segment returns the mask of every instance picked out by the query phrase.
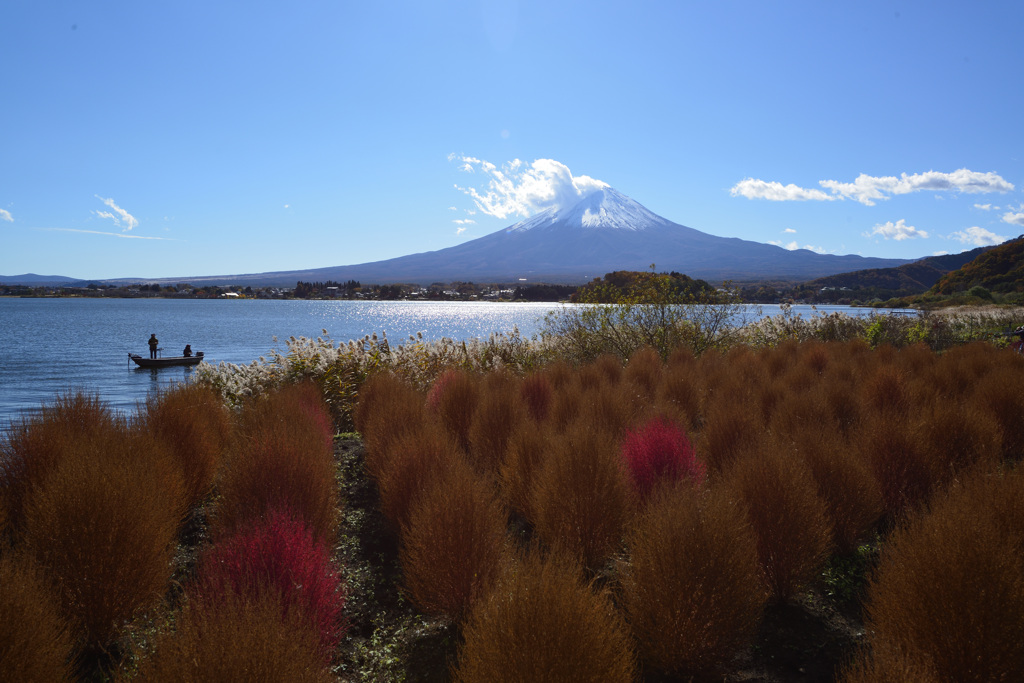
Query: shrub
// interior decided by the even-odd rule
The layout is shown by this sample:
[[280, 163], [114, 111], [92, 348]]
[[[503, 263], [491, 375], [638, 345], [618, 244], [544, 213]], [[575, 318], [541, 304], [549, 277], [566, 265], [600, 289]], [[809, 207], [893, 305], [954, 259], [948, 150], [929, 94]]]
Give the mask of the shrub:
[[457, 459], [452, 466], [428, 483], [411, 511], [409, 522], [401, 537], [400, 556], [407, 590], [413, 601], [425, 612], [444, 615], [458, 622], [478, 598], [490, 589], [500, 570], [507, 543], [506, 514], [487, 485], [479, 479], [470, 466]]
[[265, 521], [247, 524], [234, 535], [217, 543], [203, 554], [196, 582], [195, 595], [199, 609], [213, 611], [221, 609], [227, 596], [234, 595], [255, 600], [268, 591], [279, 599], [283, 617], [294, 612], [318, 634], [321, 654], [328, 661], [345, 630], [342, 615], [346, 597], [338, 570], [331, 561], [326, 546], [315, 541], [309, 529], [286, 510], [277, 510], [268, 515]]
[[761, 438], [760, 420], [753, 414], [749, 406], [737, 401], [722, 401], [717, 403], [708, 410], [703, 428], [698, 438], [698, 451], [703, 459], [712, 470], [719, 473], [725, 470], [734, 462], [754, 449]]
[[553, 392], [552, 383], [545, 374], [533, 373], [524, 378], [520, 386], [520, 397], [523, 401], [531, 418], [538, 423], [544, 422], [548, 415], [552, 401]]
[[999, 427], [1002, 456], [1007, 459], [1018, 461], [1024, 458], [1024, 422], [1021, 418], [1024, 413], [1024, 396], [1020, 390], [1024, 377], [1019, 368], [1012, 366], [1002, 367], [999, 373], [990, 373], [978, 380], [975, 386], [971, 402], [979, 408], [985, 411], [995, 420]]
[[845, 666], [838, 678], [842, 683], [939, 683], [945, 679], [939, 676], [927, 662], [919, 658], [912, 658], [895, 648], [878, 646], [873, 650], [863, 651], [851, 662]]
[[279, 596], [273, 593], [263, 593], [253, 598], [229, 593], [223, 596], [216, 610], [198, 609], [187, 605], [179, 617], [177, 630], [158, 638], [152, 655], [140, 663], [137, 678], [143, 681], [178, 681], [192, 683], [207, 681], [289, 681], [319, 683], [334, 680], [325, 666], [319, 650], [320, 643], [316, 631], [307, 624], [298, 612], [287, 612], [283, 618]]
[[662, 359], [656, 350], [650, 347], [645, 347], [638, 350], [631, 355], [625, 371], [625, 378], [633, 383], [641, 390], [642, 394], [648, 401], [653, 397], [660, 380], [663, 367]]
[[695, 364], [690, 354], [690, 362], [678, 361], [674, 363], [670, 360], [662, 377], [657, 396], [657, 403], [664, 409], [678, 416], [679, 421], [691, 430], [700, 423], [701, 419], [700, 403], [701, 393], [697, 384], [694, 369]]
[[511, 436], [527, 418], [525, 409], [518, 399], [518, 381], [504, 373], [492, 373], [486, 380], [468, 434], [470, 447], [469, 452], [474, 466], [489, 479], [495, 478], [505, 457], [508, 442]]
[[688, 480], [696, 484], [703, 483], [706, 474], [704, 465], [697, 459], [693, 448], [685, 433], [675, 424], [662, 415], [649, 421], [636, 430], [627, 432], [621, 448], [622, 456], [627, 466], [635, 489], [642, 499], [646, 499], [658, 484], [668, 481]]
[[604, 563], [619, 546], [624, 525], [631, 512], [631, 499], [627, 476], [616, 446], [602, 432], [580, 423], [551, 443], [551, 449], [534, 479], [530, 505], [537, 536], [551, 548], [557, 548], [576, 558], [587, 567], [594, 568]]
[[79, 441], [53, 468], [26, 500], [24, 535], [25, 546], [59, 587], [62, 607], [70, 622], [89, 648], [97, 650], [109, 644], [132, 617], [156, 605], [166, 592], [172, 571], [171, 559], [185, 507], [183, 480], [173, 459], [145, 434], [130, 434], [123, 426], [112, 428], [109, 433]]
[[452, 435], [462, 450], [468, 453], [470, 448], [469, 433], [477, 403], [479, 393], [477, 383], [466, 371], [452, 369], [444, 372], [434, 384], [427, 396], [427, 405], [429, 412], [438, 416], [442, 424]]
[[21, 528], [23, 520], [23, 506], [28, 492], [40, 484], [54, 465], [61, 461], [66, 454], [73, 451], [78, 443], [110, 431], [118, 422], [111, 410], [96, 397], [79, 392], [58, 396], [52, 404], [43, 405], [39, 413], [11, 423], [0, 442], [0, 489], [4, 493], [2, 501], [8, 522], [16, 532]]
[[833, 433], [807, 434], [797, 441], [799, 451], [805, 460], [816, 485], [819, 497], [823, 503], [831, 532], [831, 540], [837, 551], [843, 554], [851, 553], [879, 520], [883, 512], [883, 501], [879, 486], [866, 464], [858, 457], [852, 447]]
[[287, 508], [304, 521], [319, 541], [332, 542], [338, 519], [339, 503], [335, 480], [332, 444], [317, 414], [301, 402], [306, 390], [299, 386], [275, 391], [246, 405], [239, 416], [239, 425], [227, 466], [219, 483], [221, 498], [212, 520], [214, 535], [221, 537], [230, 535], [247, 523], [260, 519], [274, 510]]
[[380, 468], [377, 477], [381, 511], [397, 530], [406, 527], [409, 522], [411, 510], [434, 477], [438, 476], [451, 466], [454, 461], [463, 457], [451, 436], [435, 424], [424, 424], [412, 431], [408, 431], [393, 442], [385, 465]]
[[938, 473], [933, 462], [924, 451], [922, 443], [901, 421], [883, 416], [875, 416], [864, 423], [859, 445], [862, 459], [867, 462], [881, 490], [886, 513], [895, 517], [907, 509], [915, 507], [927, 501], [938, 480]]
[[499, 585], [477, 604], [467, 619], [453, 679], [460, 683], [507, 681], [592, 682], [597, 683], [634, 681], [636, 677], [635, 662], [625, 630], [607, 592], [598, 592], [582, 580], [578, 567], [570, 561], [554, 558], [542, 559], [534, 552], [508, 570], [499, 581]]
[[936, 502], [931, 513], [918, 513], [892, 535], [869, 586], [866, 614], [874, 652], [884, 652], [890, 646], [907, 658], [924, 660], [944, 680], [971, 681], [1017, 680], [1024, 671], [1024, 494], [1024, 478], [1019, 471], [1005, 476], [977, 475]]
[[354, 413], [355, 426], [361, 433], [366, 451], [365, 467], [371, 476], [378, 478], [385, 467], [392, 442], [417, 429], [425, 420], [423, 396], [411, 386], [391, 373], [374, 374], [363, 386]]
[[0, 556], [0, 673], [6, 681], [63, 681], [72, 679], [74, 645], [54, 589], [30, 559]]
[[512, 435], [508, 445], [507, 456], [500, 471], [499, 486], [503, 501], [526, 521], [532, 523], [534, 518], [531, 495], [534, 480], [546, 456], [551, 436], [548, 430], [541, 428], [533, 429], [522, 427]]
[[815, 576], [826, 558], [829, 547], [829, 527], [824, 506], [817, 493], [815, 483], [806, 466], [799, 458], [784, 454], [769, 445], [757, 452], [741, 458], [735, 463], [726, 477], [727, 485], [734, 495], [746, 505], [750, 522], [756, 536], [759, 560], [773, 598], [779, 602], [785, 601], [803, 584]]
[[628, 537], [630, 563], [622, 567], [625, 610], [642, 659], [654, 668], [686, 679], [710, 677], [722, 673], [727, 662], [755, 636], [767, 595], [760, 579], [756, 541], [742, 508], [719, 492], [707, 493], [687, 487], [662, 488], [651, 501]]
[[185, 483], [187, 500], [193, 506], [209, 493], [228, 442], [230, 430], [230, 419], [222, 398], [210, 387], [198, 384], [183, 384], [150, 398], [142, 409], [143, 428], [149, 430], [155, 438], [167, 446], [180, 464]]

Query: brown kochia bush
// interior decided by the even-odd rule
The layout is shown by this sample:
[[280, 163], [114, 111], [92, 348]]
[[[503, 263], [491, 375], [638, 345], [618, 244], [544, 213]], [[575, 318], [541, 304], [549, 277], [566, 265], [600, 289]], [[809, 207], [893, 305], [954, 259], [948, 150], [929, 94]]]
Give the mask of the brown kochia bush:
[[505, 460], [501, 467], [499, 486], [503, 500], [525, 520], [533, 524], [534, 517], [532, 506], [532, 489], [534, 478], [545, 460], [549, 446], [549, 440], [553, 438], [544, 426], [522, 427], [511, 436]]
[[284, 611], [277, 594], [267, 592], [254, 597], [225, 594], [215, 609], [194, 608], [187, 606], [179, 617], [177, 630], [157, 638], [153, 654], [141, 662], [135, 680], [164, 682], [199, 683], [206, 681], [268, 681], [325, 682], [335, 680], [324, 666], [318, 648], [320, 644], [316, 629], [302, 619], [301, 611]]
[[535, 421], [541, 423], [546, 420], [552, 402], [553, 390], [551, 382], [545, 374], [535, 372], [525, 377], [520, 386], [519, 393], [530, 417]]
[[755, 534], [760, 562], [769, 589], [774, 600], [781, 602], [789, 598], [802, 584], [811, 579], [820, 568], [828, 554], [830, 535], [824, 505], [818, 495], [815, 483], [804, 462], [792, 453], [783, 453], [769, 445], [756, 452], [738, 459], [726, 476], [726, 485], [736, 497], [746, 505], [748, 517]]
[[9, 681], [59, 681], [70, 680], [73, 669], [72, 654], [74, 648], [67, 624], [61, 612], [55, 591], [35, 564], [28, 558], [18, 558], [9, 555], [0, 557], [0, 677]]
[[167, 446], [180, 464], [184, 479], [189, 503], [194, 505], [201, 501], [210, 491], [227, 445], [230, 431], [230, 417], [223, 401], [216, 391], [207, 385], [185, 384], [163, 392], [149, 399], [141, 412], [142, 426], [150, 431], [154, 437]]
[[1018, 471], [1002, 476], [997, 474], [977, 475], [934, 502], [931, 513], [919, 513], [894, 532], [868, 587], [867, 624], [873, 649], [878, 653], [894, 647], [903, 657], [923, 660], [944, 680], [967, 681], [1019, 681], [1024, 675], [1024, 476]]
[[941, 473], [935, 462], [925, 451], [924, 445], [913, 431], [907, 429], [903, 421], [885, 415], [876, 415], [864, 420], [857, 444], [861, 459], [867, 463], [881, 490], [886, 513], [893, 517], [926, 502], [937, 484]]
[[380, 372], [371, 377], [360, 387], [359, 398], [353, 416], [355, 426], [361, 433], [366, 450], [365, 463], [366, 471], [376, 479], [384, 468], [393, 442], [409, 432], [414, 431], [426, 422], [423, 395], [408, 384], [390, 372]]
[[720, 674], [736, 652], [750, 642], [757, 631], [767, 594], [761, 581], [756, 542], [742, 507], [718, 491], [708, 493], [685, 485], [659, 490], [627, 537], [631, 561], [622, 567], [625, 610], [642, 659], [653, 669], [676, 674], [686, 680]]
[[[507, 445], [510, 437], [527, 419], [526, 410], [519, 399], [519, 389], [517, 380], [503, 372], [492, 372], [483, 384], [479, 404], [474, 412], [473, 418], [468, 434], [471, 460], [479, 472], [490, 478], [495, 478], [505, 458]], [[531, 422], [529, 428], [536, 428]]]
[[71, 624], [90, 650], [102, 649], [116, 637], [127, 620], [157, 604], [168, 589], [177, 534], [186, 506], [183, 480], [174, 459], [146, 434], [131, 433], [121, 424], [104, 435], [82, 440], [54, 466], [38, 487], [31, 492], [25, 506], [24, 543], [59, 588], [62, 607]]
[[408, 523], [401, 535], [400, 555], [407, 590], [413, 601], [425, 612], [444, 615], [455, 621], [460, 620], [476, 600], [490, 589], [500, 570], [507, 547], [507, 516], [488, 485], [463, 460], [454, 460], [451, 466], [427, 483], [410, 513]]
[[333, 543], [340, 505], [336, 487], [332, 445], [323, 422], [326, 411], [319, 396], [313, 404], [310, 386], [292, 385], [261, 397], [246, 405], [238, 418], [238, 424], [227, 462], [219, 482], [220, 499], [211, 523], [215, 537], [229, 535], [246, 523], [262, 518], [271, 511], [285, 508], [305, 522], [318, 541]]
[[392, 442], [389, 454], [380, 467], [376, 478], [380, 499], [380, 509], [396, 531], [408, 526], [411, 510], [417, 502], [421, 493], [427, 488], [435, 477], [439, 476], [452, 466], [453, 461], [464, 457], [449, 434], [438, 425], [431, 423], [424, 423], [412, 431], [407, 431]]
[[108, 432], [119, 422], [112, 412], [98, 397], [79, 393], [58, 396], [52, 404], [43, 405], [39, 413], [11, 424], [0, 441], [0, 490], [4, 491], [0, 503], [4, 506], [8, 524], [18, 531], [22, 527], [24, 502], [29, 491], [40, 484], [51, 468], [80, 442]]
[[534, 478], [530, 506], [537, 535], [546, 546], [559, 549], [576, 558], [587, 567], [596, 568], [605, 562], [619, 547], [624, 526], [631, 513], [633, 500], [627, 472], [618, 452], [617, 444], [604, 433], [580, 423], [551, 442], [550, 451]]
[[493, 681], [520, 681], [622, 683], [636, 680], [636, 666], [625, 629], [606, 592], [599, 592], [582, 580], [579, 567], [567, 559], [543, 559], [534, 551], [522, 561], [510, 567], [493, 590], [472, 610], [463, 629], [463, 640], [453, 678], [460, 683], [489, 683]]
[[435, 382], [427, 396], [427, 407], [430, 414], [435, 415], [454, 438], [462, 450], [469, 453], [470, 445], [469, 431], [478, 400], [479, 390], [476, 379], [466, 372], [461, 370], [452, 369], [444, 372]]
[[880, 489], [868, 466], [858, 457], [854, 448], [837, 433], [811, 430], [794, 436], [796, 449], [806, 462], [817, 486], [819, 496], [825, 506], [833, 544], [839, 553], [851, 553], [883, 515], [883, 503]]

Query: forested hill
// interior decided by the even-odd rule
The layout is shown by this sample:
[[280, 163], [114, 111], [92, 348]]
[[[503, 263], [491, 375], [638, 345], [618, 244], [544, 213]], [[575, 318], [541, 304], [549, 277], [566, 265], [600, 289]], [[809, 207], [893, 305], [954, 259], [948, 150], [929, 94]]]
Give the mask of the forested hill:
[[861, 270], [819, 278], [805, 284], [817, 289], [826, 288], [857, 290], [876, 290], [890, 296], [906, 296], [923, 293], [933, 287], [946, 275], [963, 267], [994, 247], [980, 247], [972, 250], [956, 254], [927, 257], [914, 262], [891, 268]]
[[975, 258], [955, 270], [946, 274], [931, 287], [929, 294], [946, 295], [967, 291], [976, 286], [980, 286], [992, 292], [1004, 293], [1024, 291], [1024, 235], [997, 246], [986, 249]]

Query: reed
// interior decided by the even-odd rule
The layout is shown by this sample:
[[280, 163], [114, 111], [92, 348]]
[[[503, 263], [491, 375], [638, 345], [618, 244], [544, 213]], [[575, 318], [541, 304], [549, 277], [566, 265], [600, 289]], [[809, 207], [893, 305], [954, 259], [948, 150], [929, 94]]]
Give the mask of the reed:
[[599, 591], [582, 579], [579, 568], [572, 561], [556, 557], [543, 558], [535, 550], [503, 574], [498, 584], [471, 612], [463, 628], [463, 640], [451, 678], [459, 683], [489, 683], [493, 681], [524, 681], [622, 683], [636, 680], [636, 663], [625, 628], [606, 591]]
[[742, 508], [720, 491], [699, 491], [687, 486], [658, 490], [627, 537], [631, 560], [621, 568], [625, 611], [642, 659], [651, 669], [674, 675], [682, 680], [707, 679], [721, 674], [738, 651], [750, 643], [757, 631], [767, 595], [761, 581], [756, 540]]

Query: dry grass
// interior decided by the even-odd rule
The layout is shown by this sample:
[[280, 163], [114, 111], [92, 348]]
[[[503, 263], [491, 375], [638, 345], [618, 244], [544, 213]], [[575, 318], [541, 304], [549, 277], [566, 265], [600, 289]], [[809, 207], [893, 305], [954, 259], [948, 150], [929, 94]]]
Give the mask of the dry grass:
[[501, 578], [497, 587], [472, 610], [463, 629], [463, 641], [452, 678], [459, 683], [490, 683], [494, 681], [626, 683], [636, 679], [636, 667], [626, 631], [606, 592], [599, 592], [582, 580], [579, 569], [573, 562], [562, 559], [543, 559], [533, 551], [523, 561], [512, 566]]
[[625, 610], [643, 661], [652, 669], [673, 674], [684, 680], [707, 678], [723, 672], [727, 663], [756, 633], [767, 595], [760, 579], [756, 541], [742, 508], [719, 492], [709, 494], [684, 486], [662, 490], [652, 500], [629, 535], [630, 563], [622, 568]]

